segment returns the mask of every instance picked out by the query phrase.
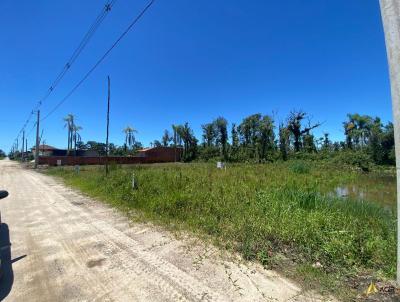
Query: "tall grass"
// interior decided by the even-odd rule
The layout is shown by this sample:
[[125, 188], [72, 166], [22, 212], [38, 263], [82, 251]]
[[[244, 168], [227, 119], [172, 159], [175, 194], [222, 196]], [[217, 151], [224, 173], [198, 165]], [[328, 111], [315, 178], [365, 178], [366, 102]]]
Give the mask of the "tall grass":
[[[67, 183], [93, 196], [99, 197], [115, 206], [128, 210], [135, 209], [140, 210], [146, 217], [166, 223], [178, 224], [188, 229], [208, 234], [223, 244], [231, 247], [240, 252], [248, 259], [257, 259], [267, 264], [272, 256], [281, 253], [298, 262], [311, 264], [317, 262], [322, 263], [325, 272], [338, 272], [344, 275], [365, 270], [374, 270], [388, 277], [393, 277], [395, 270], [395, 217], [392, 211], [372, 203], [343, 200], [323, 193], [332, 189], [341, 182], [356, 178], [358, 172], [350, 171], [344, 172], [329, 166], [295, 163], [277, 163], [261, 165], [231, 165], [225, 170], [219, 170], [210, 164], [201, 164], [138, 166], [125, 168], [112, 167], [109, 177], [105, 176], [103, 168], [93, 167], [82, 167], [80, 173], [76, 174], [72, 169], [56, 168], [48, 170], [50, 174], [63, 177]], [[132, 189], [132, 175], [134, 171], [137, 189]]]

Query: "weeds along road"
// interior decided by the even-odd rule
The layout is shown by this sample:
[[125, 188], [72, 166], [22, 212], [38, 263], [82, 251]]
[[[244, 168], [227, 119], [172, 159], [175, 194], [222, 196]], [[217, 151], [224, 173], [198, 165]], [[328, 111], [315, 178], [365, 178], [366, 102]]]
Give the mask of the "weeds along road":
[[[2, 221], [0, 229], [2, 246], [1, 251], [4, 270], [4, 276], [0, 283], [0, 299], [7, 301], [185, 301], [319, 301], [312, 293], [305, 293], [295, 284], [255, 264], [247, 265], [232, 257], [224, 256], [215, 249], [188, 237], [177, 239], [166, 231], [148, 224], [129, 223], [128, 219], [99, 202], [90, 199], [63, 186], [59, 181], [31, 170], [21, 168], [19, 164], [3, 159], [0, 163], [0, 187], [9, 191], [9, 197], [0, 202]], [[12, 246], [6, 245], [9, 239]]]

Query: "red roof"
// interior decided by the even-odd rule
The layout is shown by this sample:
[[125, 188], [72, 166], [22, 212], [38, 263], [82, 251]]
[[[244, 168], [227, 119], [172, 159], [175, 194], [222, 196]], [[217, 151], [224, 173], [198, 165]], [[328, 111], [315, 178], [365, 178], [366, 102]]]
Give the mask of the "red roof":
[[137, 150], [139, 152], [144, 152], [154, 148], [150, 147], [149, 148], [145, 148]]
[[[42, 151], [49, 151], [56, 150], [58, 149], [49, 145], [41, 144], [43, 145], [39, 145], [39, 150]], [[33, 147], [32, 150], [37, 148], [35, 147]]]

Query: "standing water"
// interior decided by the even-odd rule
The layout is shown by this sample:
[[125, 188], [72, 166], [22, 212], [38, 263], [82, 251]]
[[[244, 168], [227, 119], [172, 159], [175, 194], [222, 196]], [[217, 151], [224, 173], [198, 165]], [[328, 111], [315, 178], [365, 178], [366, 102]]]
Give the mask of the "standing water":
[[391, 208], [396, 205], [396, 177], [387, 175], [378, 175], [361, 175], [355, 180], [349, 183], [341, 185], [335, 188], [334, 192], [333, 192], [336, 196], [353, 200], [357, 200], [373, 202], [381, 204], [382, 206]]

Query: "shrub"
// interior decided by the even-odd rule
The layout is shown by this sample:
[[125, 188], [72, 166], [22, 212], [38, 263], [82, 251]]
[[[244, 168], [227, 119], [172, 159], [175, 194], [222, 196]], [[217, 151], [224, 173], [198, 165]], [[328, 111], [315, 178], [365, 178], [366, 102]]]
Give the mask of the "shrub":
[[291, 171], [297, 174], [306, 174], [310, 172], [310, 163], [304, 162], [306, 161], [302, 161], [296, 160], [298, 161], [294, 161], [290, 162], [290, 166], [289, 166]]

